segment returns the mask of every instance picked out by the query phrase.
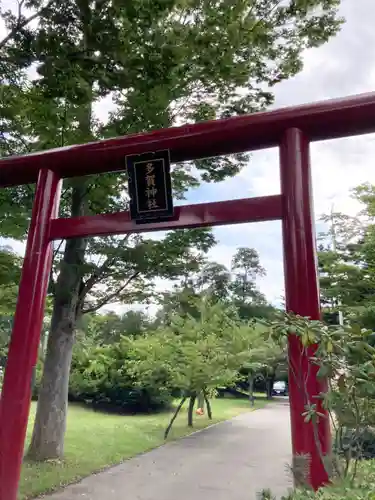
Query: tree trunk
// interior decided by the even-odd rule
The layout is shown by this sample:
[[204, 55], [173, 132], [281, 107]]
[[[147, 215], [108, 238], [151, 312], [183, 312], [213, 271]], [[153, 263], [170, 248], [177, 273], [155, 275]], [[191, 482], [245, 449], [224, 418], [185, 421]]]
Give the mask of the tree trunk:
[[[82, 279], [82, 268], [86, 247], [86, 240], [81, 238], [67, 240], [59, 276], [55, 289], [51, 326], [47, 344], [47, 349], [38, 401], [37, 411], [31, 443], [28, 452], [28, 457], [34, 460], [42, 460], [62, 458], [64, 449], [64, 439], [66, 424], [69, 376], [71, 362], [80, 286]], [[72, 215], [81, 214], [84, 210], [84, 195], [87, 187], [83, 181], [78, 182], [73, 189], [72, 200]]]
[[271, 399], [270, 392], [270, 380], [267, 376], [266, 383], [266, 398], [267, 400]]
[[186, 399], [185, 395], [181, 400], [172, 418], [165, 431], [164, 438], [165, 439], [167, 439], [170, 431], [172, 427], [174, 422], [183, 406], [186, 400]]
[[267, 399], [270, 400], [272, 399], [272, 390], [275, 378], [275, 375], [269, 375], [271, 376], [267, 377], [266, 384], [266, 391]]
[[212, 420], [212, 412], [211, 405], [209, 399], [209, 398], [206, 392], [204, 391], [203, 393], [207, 409], [207, 413], [209, 420]]
[[253, 408], [254, 406], [254, 376], [252, 372], [250, 371], [248, 375], [248, 384], [249, 398], [250, 404]]
[[188, 425], [189, 427], [193, 427], [193, 423], [194, 407], [196, 399], [196, 394], [192, 394], [190, 397], [189, 401], [188, 414]]
[[60, 327], [52, 328], [49, 338], [46, 357], [38, 400], [37, 412], [30, 446], [28, 452], [28, 458], [40, 461], [50, 459], [62, 458], [64, 450], [64, 438], [66, 426], [66, 422], [69, 375], [73, 344], [73, 323], [65, 324], [61, 322]]

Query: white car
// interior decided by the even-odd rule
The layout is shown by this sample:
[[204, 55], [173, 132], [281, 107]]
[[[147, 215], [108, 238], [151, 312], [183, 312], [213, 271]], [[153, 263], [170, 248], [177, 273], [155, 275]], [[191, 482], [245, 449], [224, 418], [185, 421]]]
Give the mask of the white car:
[[273, 384], [273, 388], [272, 391], [273, 395], [281, 395], [286, 396], [287, 394], [287, 386], [286, 382], [282, 381], [278, 381]]

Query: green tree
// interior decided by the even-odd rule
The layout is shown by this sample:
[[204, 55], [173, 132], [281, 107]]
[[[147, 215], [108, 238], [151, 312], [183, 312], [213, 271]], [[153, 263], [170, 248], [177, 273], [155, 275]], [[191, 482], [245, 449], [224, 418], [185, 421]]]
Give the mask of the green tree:
[[267, 399], [271, 399], [273, 384], [276, 377], [287, 376], [287, 346], [285, 341], [283, 344], [277, 343], [269, 336], [269, 329], [254, 321], [253, 335], [251, 348], [245, 357], [245, 361], [241, 369], [241, 373], [247, 374], [247, 380], [250, 404], [254, 405], [254, 383], [256, 378], [261, 378], [265, 383]]
[[[82, 402], [104, 410], [113, 410], [121, 412], [148, 412], [163, 409], [171, 403], [172, 397], [168, 386], [164, 377], [155, 378], [152, 384], [145, 386], [139, 385], [130, 368], [134, 360], [133, 347], [143, 341], [143, 336], [137, 337], [121, 336], [118, 341], [105, 345], [98, 345], [93, 339], [86, 337], [83, 341], [76, 345], [73, 352], [72, 367], [69, 388], [69, 395], [73, 400]], [[148, 342], [153, 343], [153, 335], [148, 335]]]
[[[6, 363], [7, 354], [8, 350], [8, 346], [11, 334], [12, 324], [12, 320], [11, 316], [5, 314], [1, 314], [0, 317], [0, 368], [4, 367]], [[0, 386], [1, 388], [1, 383]]]
[[[38, 78], [28, 83], [26, 91], [28, 116], [24, 117], [21, 110], [15, 116], [21, 115], [21, 129], [28, 133], [20, 136], [26, 144], [16, 145], [25, 149], [41, 149], [88, 141], [101, 136], [143, 131], [163, 126], [257, 111], [272, 103], [272, 94], [265, 88], [296, 74], [302, 68], [301, 55], [304, 49], [321, 45], [338, 31], [340, 24], [337, 14], [338, 0], [311, 0], [307, 3], [290, 0], [284, 4], [267, 0], [226, 2], [205, 0], [194, 2], [177, 0], [146, 2], [71, 0], [63, 2], [32, 0], [26, 6], [34, 11], [31, 16], [34, 23], [22, 13], [2, 12], [8, 31], [1, 43], [7, 66], [20, 71], [33, 65], [38, 70]], [[102, 277], [110, 279], [106, 266], [96, 266], [96, 275], [86, 273], [93, 255], [123, 256], [118, 239], [102, 241], [91, 243], [86, 239], [74, 239], [67, 242], [58, 263], [53, 291], [54, 304], [44, 373], [30, 455], [39, 458], [53, 458], [62, 456], [69, 368], [76, 322], [84, 307], [81, 292], [88, 281], [98, 284]], [[64, 187], [62, 214], [72, 216], [126, 209], [126, 175], [111, 175], [66, 181]], [[196, 171], [189, 165], [176, 165], [173, 172], [174, 193], [178, 197], [190, 186], [195, 186], [201, 181], [219, 181], [236, 174], [248, 159], [245, 155], [216, 159], [207, 159], [195, 163]], [[20, 202], [12, 206], [11, 219], [25, 224], [2, 223], [3, 235], [22, 237], [29, 217], [32, 190], [24, 188], [11, 191], [4, 205], [11, 205], [9, 198]], [[108, 124], [99, 122], [94, 113], [94, 103], [111, 94], [117, 107]], [[11, 115], [7, 141], [15, 138]], [[92, 310], [92, 297], [87, 293], [88, 310]], [[103, 296], [94, 305], [103, 305]], [[116, 297], [113, 286], [109, 298]], [[124, 280], [122, 269], [118, 277]]]
[[363, 269], [352, 260], [352, 256], [348, 252], [345, 254], [341, 254], [336, 251], [321, 248], [318, 253], [321, 294], [321, 301], [323, 306], [327, 312], [336, 315], [339, 310], [347, 312], [354, 307], [360, 304], [363, 299], [363, 295], [368, 288], [368, 284], [366, 284]]
[[18, 283], [20, 278], [20, 274], [22, 261], [18, 255], [14, 253], [11, 247], [0, 247], [0, 286], [11, 286]]
[[354, 217], [339, 213], [332, 213], [322, 217], [323, 222], [329, 225], [328, 231], [320, 236], [322, 241], [318, 252], [321, 293], [321, 297], [325, 319], [330, 322], [338, 323], [338, 311], [341, 311], [346, 318], [354, 318], [366, 328], [375, 328], [375, 311], [372, 304], [375, 285], [374, 221], [372, 209], [375, 197], [374, 192], [374, 187], [369, 184], [364, 184], [353, 190], [351, 195], [360, 203], [361, 211]]
[[10, 338], [12, 325], [12, 313], [15, 307], [22, 262], [20, 257], [13, 252], [11, 248], [5, 247], [0, 247], [0, 368], [4, 367], [6, 359], [8, 346]]
[[232, 259], [232, 271], [234, 274], [234, 279], [232, 283], [232, 290], [236, 300], [245, 303], [262, 301], [263, 297], [257, 289], [255, 281], [257, 277], [266, 275], [265, 269], [261, 266], [259, 256], [255, 249], [243, 247], [238, 249]]
[[203, 268], [197, 281], [197, 286], [214, 300], [228, 300], [230, 292], [231, 276], [230, 271], [223, 265], [216, 262], [208, 262]]
[[[158, 321], [166, 320], [172, 311], [181, 315], [188, 314], [199, 318], [199, 311], [196, 307], [199, 297], [209, 297], [211, 301], [219, 301], [236, 306], [242, 319], [248, 320], [255, 317], [270, 317], [274, 311], [273, 307], [267, 304], [265, 297], [258, 291], [254, 279], [258, 274], [265, 272], [259, 262], [259, 257], [255, 250], [246, 248], [237, 249], [234, 260], [240, 255], [241, 259], [236, 260], [235, 274], [232, 274], [223, 264], [203, 260], [197, 272], [184, 277], [181, 283], [175, 286], [172, 291], [164, 293], [161, 302], [161, 309], [158, 313]], [[255, 262], [246, 260], [247, 253], [256, 258]]]
[[160, 300], [160, 306], [161, 306], [156, 315], [155, 325], [158, 327], [162, 325], [169, 325], [173, 314], [177, 314], [182, 317], [191, 316], [196, 318], [199, 317], [199, 310], [197, 306], [200, 298], [199, 294], [192, 284], [180, 284], [175, 286], [174, 286], [172, 290], [164, 292]]
[[241, 373], [247, 374], [247, 383], [250, 403], [253, 407], [255, 402], [254, 393], [254, 384], [256, 376], [259, 376], [268, 360], [266, 349], [267, 345], [265, 337], [265, 330], [253, 323], [254, 327], [253, 332], [251, 349], [246, 351], [245, 355], [245, 359], [241, 368]]
[[198, 305], [201, 299], [209, 297], [211, 301], [220, 301], [229, 300], [231, 275], [224, 265], [214, 262], [210, 262], [204, 259], [200, 263], [199, 267], [195, 271], [184, 276], [180, 283], [176, 284], [172, 290], [163, 293], [160, 301], [161, 307], [157, 314], [157, 324], [161, 322], [167, 324], [172, 314], [175, 313], [181, 316], [192, 316], [196, 318], [200, 317], [200, 311]]
[[83, 337], [89, 338], [98, 345], [112, 344], [118, 342], [122, 336], [137, 336], [146, 332], [150, 327], [150, 320], [143, 311], [130, 310], [120, 316], [112, 311], [104, 314], [91, 313], [83, 316], [78, 324], [77, 333], [77, 338]]
[[11, 316], [16, 304], [18, 288], [18, 284], [20, 279], [22, 259], [11, 250], [13, 249], [6, 247], [0, 247], [0, 316]]
[[220, 302], [213, 303], [207, 299], [200, 302], [197, 306], [200, 313], [199, 317], [172, 315], [170, 326], [153, 333], [151, 337], [138, 338], [134, 343], [131, 355], [133, 360], [129, 367], [140, 387], [148, 388], [161, 379], [165, 385], [171, 391], [177, 388], [182, 392], [182, 399], [166, 431], [166, 438], [174, 421], [186, 400], [189, 400], [188, 417], [188, 425], [193, 426], [193, 412], [196, 399], [203, 393], [206, 402], [209, 418], [211, 418], [211, 410], [209, 402], [209, 397], [217, 387], [230, 385], [234, 382], [238, 375], [241, 364], [246, 357], [252, 341], [252, 336], [249, 331], [251, 326], [241, 323], [234, 308], [230, 309]]
[[249, 319], [253, 317], [258, 317], [267, 316], [271, 314], [270, 308], [267, 304], [266, 298], [258, 289], [256, 283], [257, 278], [266, 274], [265, 269], [261, 266], [259, 256], [256, 250], [252, 248], [243, 247], [238, 249], [232, 259], [232, 271], [233, 275], [231, 285], [232, 298], [238, 309], [241, 317], [245, 319]]

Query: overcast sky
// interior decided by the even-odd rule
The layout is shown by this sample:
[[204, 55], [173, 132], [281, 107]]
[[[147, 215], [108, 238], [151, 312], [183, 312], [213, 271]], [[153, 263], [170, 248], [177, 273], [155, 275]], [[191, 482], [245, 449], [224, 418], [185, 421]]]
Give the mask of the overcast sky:
[[[345, 17], [346, 23], [338, 36], [322, 47], [307, 51], [304, 58], [304, 69], [298, 76], [275, 87], [276, 100], [275, 107], [287, 106], [375, 90], [375, 0], [342, 0], [341, 14]], [[350, 189], [365, 181], [375, 182], [375, 171], [373, 164], [375, 157], [375, 135], [317, 143], [312, 146], [313, 181], [316, 218], [329, 211], [333, 202], [336, 209], [347, 213], [355, 213], [357, 208], [349, 193]], [[238, 246], [251, 246], [258, 250], [263, 265], [267, 270], [267, 276], [259, 282], [260, 288], [267, 296], [269, 300], [277, 304], [283, 294], [283, 272], [280, 223], [273, 222], [222, 227], [215, 230], [215, 234], [220, 243], [210, 252], [210, 258], [230, 267], [230, 260]], [[254, 153], [248, 166], [235, 178], [220, 184], [202, 186], [190, 193], [188, 199], [191, 203], [276, 194], [280, 191], [278, 167], [278, 156], [276, 150], [266, 150]], [[99, 110], [100, 114], [108, 112], [107, 105], [104, 101]]]

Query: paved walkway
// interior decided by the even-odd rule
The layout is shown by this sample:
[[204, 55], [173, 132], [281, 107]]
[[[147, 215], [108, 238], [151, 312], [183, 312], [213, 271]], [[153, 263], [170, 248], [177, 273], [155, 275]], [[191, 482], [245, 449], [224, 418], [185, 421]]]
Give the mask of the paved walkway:
[[275, 402], [260, 410], [237, 417], [232, 420], [212, 427], [129, 460], [104, 472], [99, 473], [46, 498], [52, 500], [191, 500], [203, 498], [207, 500], [256, 500], [258, 492], [265, 488], [270, 488], [279, 499], [292, 486], [288, 468], [291, 462], [291, 453], [289, 419], [289, 408], [286, 402]]

